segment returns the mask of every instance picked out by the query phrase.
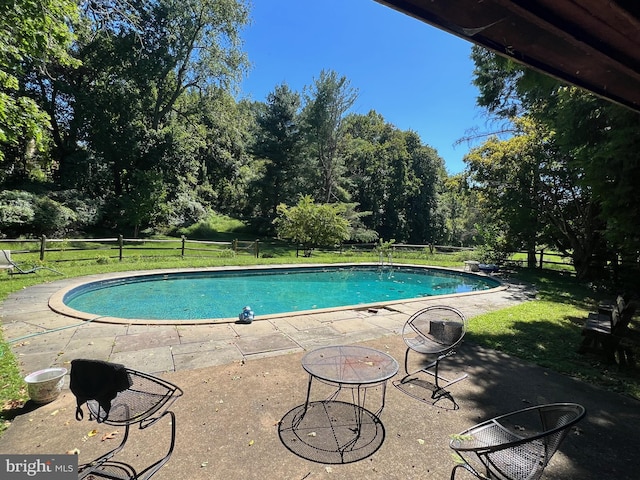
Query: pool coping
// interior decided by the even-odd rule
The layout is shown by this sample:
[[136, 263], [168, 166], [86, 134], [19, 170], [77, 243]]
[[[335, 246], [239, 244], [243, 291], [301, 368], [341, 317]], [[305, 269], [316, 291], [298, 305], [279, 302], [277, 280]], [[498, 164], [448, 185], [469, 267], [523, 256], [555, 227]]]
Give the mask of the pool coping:
[[[381, 264], [373, 262], [360, 262], [358, 263], [297, 264], [258, 265], [209, 267], [146, 270], [131, 272], [117, 272], [100, 275], [98, 279], [93, 275], [77, 278], [77, 281], [66, 286], [51, 295], [47, 304], [51, 310], [67, 317], [75, 318], [88, 322], [134, 325], [209, 325], [233, 323], [239, 322], [237, 317], [210, 318], [204, 319], [174, 319], [162, 320], [127, 318], [107, 316], [98, 316], [70, 308], [63, 301], [65, 295], [70, 291], [83, 285], [94, 282], [124, 278], [154, 275], [206, 272], [256, 270], [274, 270], [292, 268], [307, 268], [381, 266], [391, 267], [396, 266], [401, 267], [440, 270], [472, 277], [488, 277], [500, 284], [496, 287], [479, 291], [467, 292], [432, 296], [426, 298], [434, 298], [443, 299], [474, 295], [478, 295], [497, 292], [509, 288], [500, 279], [484, 273], [460, 271], [459, 269], [415, 264]], [[270, 314], [256, 316], [255, 321], [266, 320], [341, 311], [357, 311], [374, 312], [379, 309], [388, 308], [402, 304], [424, 301], [425, 297], [412, 298], [344, 306]]]

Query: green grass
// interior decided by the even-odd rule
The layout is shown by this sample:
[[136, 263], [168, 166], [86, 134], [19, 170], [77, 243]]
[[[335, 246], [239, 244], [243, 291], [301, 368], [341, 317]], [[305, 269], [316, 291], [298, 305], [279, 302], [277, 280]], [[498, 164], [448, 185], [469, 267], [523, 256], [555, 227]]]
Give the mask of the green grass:
[[[507, 353], [562, 373], [574, 376], [609, 389], [640, 398], [640, 385], [636, 371], [620, 371], [616, 366], [603, 363], [598, 358], [576, 354], [576, 350], [581, 340], [581, 327], [589, 312], [595, 309], [599, 301], [612, 298], [612, 294], [596, 294], [586, 286], [578, 283], [572, 275], [562, 272], [516, 269], [512, 274], [512, 278], [535, 285], [537, 292], [537, 300], [473, 318], [470, 324], [468, 341]], [[49, 264], [63, 273], [65, 277], [70, 277], [119, 271], [214, 266], [295, 263], [375, 262], [379, 259], [375, 252], [364, 253], [349, 249], [340, 253], [315, 251], [312, 257], [295, 257], [295, 251], [277, 242], [265, 243], [263, 251], [266, 257], [256, 258], [250, 255], [238, 255], [226, 257], [133, 256], [129, 255], [121, 262], [110, 258], [98, 256], [88, 261], [74, 260], [73, 255], [79, 252], [68, 252], [64, 262]], [[7, 419], [26, 399], [26, 390], [15, 359], [0, 332], [0, 408], [0, 432], [5, 428]], [[432, 254], [421, 250], [409, 252], [396, 252], [393, 259], [394, 263], [410, 263], [448, 267], [460, 267], [468, 254]], [[0, 271], [0, 302], [11, 293], [35, 284], [56, 280], [61, 277], [44, 270], [32, 275], [7, 275]]]
[[609, 364], [594, 356], [576, 353], [582, 339], [581, 334], [582, 326], [589, 312], [596, 310], [599, 302], [613, 299], [613, 294], [596, 294], [586, 286], [577, 282], [568, 274], [555, 271], [534, 271], [520, 270], [518, 277], [535, 285], [537, 290], [537, 300], [475, 317], [470, 321], [468, 341], [512, 355], [558, 372], [579, 378], [590, 383], [640, 399], [640, 380], [636, 369], [620, 369], [617, 364]]
[[0, 412], [0, 434], [8, 427], [9, 421], [14, 411], [21, 407], [28, 398], [26, 387], [14, 356], [10, 349], [10, 345], [6, 344], [0, 333], [0, 405], [2, 409]]

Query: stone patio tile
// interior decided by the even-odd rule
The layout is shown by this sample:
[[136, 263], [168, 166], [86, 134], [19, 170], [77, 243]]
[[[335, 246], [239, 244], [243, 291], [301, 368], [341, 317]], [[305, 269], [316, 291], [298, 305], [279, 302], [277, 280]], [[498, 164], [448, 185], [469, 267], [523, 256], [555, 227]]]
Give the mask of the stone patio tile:
[[388, 332], [385, 335], [379, 328], [374, 330], [367, 330], [350, 332], [344, 335], [342, 338], [345, 342], [341, 344], [351, 344], [363, 342], [387, 336], [395, 336], [395, 334]]
[[69, 329], [52, 332], [48, 332], [29, 337], [11, 344], [15, 354], [27, 354], [49, 352], [55, 352], [57, 353], [65, 349], [74, 333], [74, 329]]
[[153, 374], [170, 371], [174, 371], [175, 367], [170, 346], [159, 346], [161, 347], [149, 348], [133, 351], [126, 351], [113, 353], [108, 361], [122, 364], [129, 368]]
[[312, 315], [300, 315], [302, 316], [289, 317], [278, 319], [274, 322], [277, 328], [281, 331], [289, 333], [290, 332], [295, 332], [312, 328], [319, 328], [324, 324]]
[[49, 368], [55, 366], [61, 366], [68, 367], [59, 362], [59, 356], [57, 352], [38, 352], [36, 353], [15, 355], [22, 375], [25, 376], [31, 373], [45, 368]]
[[296, 346], [298, 347], [279, 350], [274, 350], [256, 353], [247, 355], [246, 358], [248, 360], [257, 360], [263, 358], [265, 358], [282, 355], [286, 355], [298, 353], [304, 350], [302, 347]]
[[223, 340], [233, 338], [237, 336], [235, 330], [228, 324], [216, 324], [214, 325], [192, 325], [178, 326], [177, 330], [181, 343], [188, 343], [200, 341], [208, 341]]
[[13, 340], [16, 340], [29, 335], [45, 332], [46, 330], [41, 327], [25, 322], [19, 321], [14, 322], [6, 323], [2, 325], [3, 336], [5, 341], [9, 342]]
[[272, 334], [277, 332], [276, 326], [272, 322], [265, 320], [254, 321], [250, 324], [236, 324], [238, 323], [229, 324], [233, 331], [240, 337]]
[[232, 348], [237, 350], [237, 347], [235, 346], [234, 339], [229, 338], [227, 339], [222, 339], [216, 340], [212, 339], [203, 341], [183, 342], [177, 345], [172, 345], [172, 351], [174, 355], [179, 354], [184, 354], [204, 352], [210, 352], [211, 354], [227, 348]]
[[138, 334], [150, 332], [162, 332], [163, 334], [167, 332], [177, 332], [177, 325], [159, 325], [155, 324], [151, 325], [145, 324], [130, 324], [126, 333], [131, 334]]
[[331, 322], [330, 325], [336, 330], [340, 333], [348, 334], [355, 331], [370, 330], [380, 330], [379, 334], [383, 335], [389, 332], [382, 329], [373, 325], [366, 320], [362, 319], [349, 319], [347, 320], [342, 320]]
[[83, 324], [81, 320], [54, 314], [50, 311], [45, 312], [32, 312], [21, 314], [12, 315], [11, 319], [14, 321], [21, 321], [35, 325], [37, 325], [47, 329], [53, 329]]
[[338, 343], [345, 336], [329, 326], [322, 326], [324, 327], [310, 329], [298, 332], [295, 337], [296, 342], [306, 350], [309, 350], [327, 342]]
[[173, 357], [176, 370], [189, 370], [212, 366], [229, 364], [243, 359], [243, 355], [235, 345], [229, 345], [225, 348], [220, 348], [213, 351], [201, 350], [203, 351], [194, 351], [186, 353], [177, 353], [174, 346]]
[[[403, 314], [410, 315], [421, 309], [425, 308], [432, 305], [436, 305], [437, 303], [424, 301], [418, 301], [412, 302], [399, 304], [395, 304], [393, 307], [394, 309]], [[452, 303], [448, 301], [444, 300], [442, 301], [437, 304], [441, 304], [451, 305]]]
[[16, 299], [12, 298], [3, 303], [0, 313], [4, 316], [8, 316], [38, 312], [52, 312], [47, 303], [47, 299], [34, 299], [30, 298], [24, 299]]
[[82, 358], [102, 360], [108, 360], [112, 352], [115, 339], [113, 335], [109, 337], [99, 337], [91, 339], [87, 338], [73, 338], [61, 353], [59, 360], [64, 363], [69, 363], [75, 359]]
[[75, 339], [104, 337], [109, 336], [113, 337], [121, 335], [126, 335], [128, 332], [128, 325], [110, 324], [88, 323], [77, 328], [73, 338]]
[[350, 310], [338, 310], [338, 311], [315, 313], [308, 315], [312, 318], [323, 323], [328, 322], [352, 318], [359, 316], [357, 312]]
[[273, 333], [275, 334], [247, 337], [242, 337], [234, 341], [244, 356], [271, 351], [299, 349], [299, 345], [286, 335], [279, 333]]
[[366, 320], [369, 324], [376, 326], [397, 334], [401, 333], [403, 326], [406, 321], [406, 315], [396, 315], [390, 316], [381, 314], [368, 317]]
[[113, 351], [115, 353], [146, 349], [163, 346], [178, 345], [180, 341], [177, 331], [174, 329], [173, 331], [169, 330], [155, 331], [149, 331], [142, 333], [123, 335], [115, 337], [115, 343]]

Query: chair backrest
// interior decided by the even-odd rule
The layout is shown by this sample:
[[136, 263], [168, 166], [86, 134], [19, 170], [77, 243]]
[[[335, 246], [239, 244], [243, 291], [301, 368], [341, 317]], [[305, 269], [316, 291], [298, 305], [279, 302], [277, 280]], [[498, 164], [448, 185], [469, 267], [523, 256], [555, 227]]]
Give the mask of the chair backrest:
[[461, 342], [466, 332], [467, 321], [463, 314], [455, 308], [447, 306], [430, 306], [415, 313], [407, 320], [403, 328], [403, 338], [408, 347], [424, 353], [438, 354], [452, 349]]
[[2, 255], [0, 255], [0, 269], [11, 269], [15, 267], [14, 263], [11, 259], [11, 251], [9, 250], [2, 250]]
[[176, 399], [182, 395], [182, 390], [177, 386], [167, 381], [148, 374], [127, 368], [126, 370], [131, 381], [131, 387], [119, 392], [111, 402], [110, 409], [105, 419], [105, 413], [99, 402], [95, 400], [87, 400], [87, 406], [93, 418], [104, 418], [103, 422], [112, 425], [125, 425], [139, 423], [143, 427], [149, 426], [160, 418]]
[[143, 427], [152, 424], [164, 415], [169, 407], [183, 392], [179, 387], [167, 381], [149, 374], [127, 368], [120, 364], [91, 359], [76, 359], [71, 362], [70, 389], [77, 399], [76, 417], [79, 421], [83, 417], [82, 406], [85, 402], [92, 418], [96, 421], [114, 425], [127, 425], [138, 423]]
[[500, 475], [499, 478], [536, 480], [542, 475], [543, 471], [573, 426], [585, 416], [586, 412], [583, 406], [573, 403], [557, 403], [531, 407], [495, 418], [493, 421], [513, 436], [505, 436], [505, 443], [486, 449], [486, 460], [482, 461], [492, 471]]

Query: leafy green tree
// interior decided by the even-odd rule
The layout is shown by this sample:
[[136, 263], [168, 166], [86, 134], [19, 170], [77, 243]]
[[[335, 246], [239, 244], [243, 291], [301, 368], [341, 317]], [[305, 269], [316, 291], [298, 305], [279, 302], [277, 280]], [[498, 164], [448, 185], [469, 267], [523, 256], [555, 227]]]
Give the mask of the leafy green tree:
[[5, 161], [10, 164], [3, 169], [27, 177], [32, 171], [46, 168], [47, 158], [39, 153], [45, 153], [48, 148], [50, 125], [50, 116], [25, 91], [25, 73], [30, 70], [38, 70], [43, 75], [49, 75], [52, 62], [74, 67], [79, 63], [70, 55], [69, 48], [74, 38], [71, 26], [78, 17], [78, 4], [72, 0], [14, 0], [0, 2], [0, 166]]
[[[242, 0], [161, 0], [150, 2], [90, 2], [84, 5], [83, 15], [75, 30], [74, 52], [83, 62], [82, 69], [72, 70], [60, 64], [55, 76], [40, 75], [36, 70], [30, 73], [30, 94], [46, 107], [53, 124], [56, 160], [61, 182], [68, 187], [97, 193], [107, 199], [105, 227], [113, 221], [139, 229], [170, 224], [179, 225], [195, 214], [205, 214], [209, 206], [240, 204], [243, 191], [235, 182], [242, 167], [244, 126], [241, 118], [228, 119], [237, 112], [235, 101], [229, 102], [231, 91], [246, 66], [246, 58], [241, 49], [240, 30], [248, 21], [248, 9]], [[167, 192], [154, 215], [141, 215], [131, 210], [139, 202], [127, 200], [146, 187], [138, 182], [147, 177], [160, 179]], [[154, 220], [148, 225], [138, 224], [141, 219]]]
[[489, 52], [474, 47], [474, 60], [476, 64], [476, 75], [474, 82], [480, 90], [478, 102], [499, 118], [512, 121], [511, 115], [526, 116], [538, 125], [544, 134], [545, 142], [539, 142], [538, 161], [540, 166], [539, 207], [544, 214], [544, 232], [546, 243], [571, 254], [577, 274], [580, 278], [603, 278], [605, 266], [609, 263], [615, 264], [620, 256], [635, 259], [628, 263], [638, 269], [636, 254], [628, 255], [640, 247], [640, 240], [635, 232], [640, 203], [635, 186], [640, 178], [640, 170], [633, 158], [637, 157], [639, 115], [612, 104], [574, 87], [568, 87], [553, 79], [543, 76]]
[[313, 248], [325, 246], [334, 246], [348, 240], [350, 235], [349, 230], [350, 226], [349, 222], [344, 216], [347, 209], [346, 205], [338, 203], [326, 204], [316, 204], [310, 195], [304, 195], [296, 205], [291, 207], [281, 204], [277, 208], [279, 216], [274, 220], [279, 238], [286, 239], [303, 246], [306, 256], [310, 256]]
[[397, 181], [397, 188], [404, 188], [404, 195], [400, 197], [404, 203], [397, 206], [399, 210], [405, 211], [406, 227], [404, 231], [399, 230], [397, 235], [403, 234], [404, 238], [413, 243], [434, 243], [442, 241], [445, 236], [444, 219], [438, 211], [438, 193], [441, 183], [446, 176], [443, 160], [432, 147], [423, 145], [419, 137], [415, 132], [409, 131], [404, 134], [404, 141], [407, 147], [409, 157], [408, 168]]
[[346, 117], [344, 123], [345, 147], [345, 162], [349, 167], [349, 182], [353, 201], [357, 202], [362, 210], [373, 212], [364, 221], [368, 227], [384, 235], [390, 233], [386, 227], [387, 199], [392, 195], [388, 181], [390, 175], [391, 163], [386, 152], [385, 146], [392, 135], [394, 128], [385, 122], [381, 115], [372, 110], [367, 115], [351, 114]]
[[[640, 215], [640, 193], [637, 188], [640, 177], [640, 166], [637, 161], [637, 153], [640, 146], [640, 114], [633, 112], [572, 87], [563, 87], [541, 108], [536, 111], [537, 118], [555, 132], [555, 143], [559, 157], [568, 159], [560, 170], [559, 181], [572, 184], [571, 198], [581, 200], [581, 204], [574, 206], [575, 217], [579, 220], [563, 229], [570, 232], [578, 231], [580, 236], [589, 241], [589, 248], [576, 249], [583, 254], [579, 261], [587, 277], [602, 277], [607, 263], [616, 267], [619, 261], [623, 262], [623, 270], [636, 272], [628, 274], [633, 278], [637, 276], [638, 266], [637, 252], [640, 248], [640, 239], [637, 234], [637, 219]], [[588, 225], [589, 231], [579, 232], [575, 225]]]
[[[535, 123], [524, 118], [514, 120], [521, 133], [507, 140], [501, 141], [496, 137], [492, 137], [481, 146], [474, 149], [464, 158], [469, 168], [469, 176], [472, 186], [482, 194], [479, 198], [485, 214], [485, 231], [495, 231], [495, 226], [499, 225], [504, 229], [502, 250], [513, 251], [524, 249], [528, 252], [529, 266], [535, 266], [535, 248], [540, 243], [541, 231], [540, 215], [545, 213], [539, 209], [542, 202], [540, 191], [542, 180], [540, 172], [541, 165], [544, 161], [545, 136], [542, 128], [537, 128]], [[494, 224], [490, 229], [488, 224]]]
[[305, 124], [305, 130], [308, 144], [320, 175], [318, 197], [326, 202], [343, 201], [348, 196], [340, 184], [345, 172], [344, 160], [341, 154], [342, 141], [343, 135], [342, 128], [343, 120], [347, 112], [357, 99], [357, 90], [351, 87], [347, 78], [339, 75], [334, 71], [327, 71], [323, 70], [313, 84], [305, 89], [305, 106], [302, 113]]
[[257, 156], [266, 160], [263, 176], [257, 186], [260, 191], [261, 214], [267, 217], [270, 224], [275, 217], [279, 203], [292, 203], [299, 194], [303, 182], [301, 178], [301, 166], [302, 138], [299, 111], [301, 107], [300, 95], [289, 88], [287, 84], [277, 85], [267, 98], [267, 102], [263, 111], [259, 112], [257, 119], [258, 126], [253, 153]]
[[433, 149], [422, 144], [419, 137], [413, 132], [404, 132], [385, 122], [380, 114], [372, 111], [365, 115], [349, 115], [345, 118], [344, 127], [345, 142], [344, 156], [349, 168], [348, 179], [353, 200], [359, 203], [362, 209], [372, 213], [365, 220], [367, 226], [384, 238], [394, 237], [402, 241], [422, 243], [435, 241], [442, 237], [443, 221], [437, 211], [437, 186], [444, 173], [442, 160]]
[[477, 237], [476, 225], [480, 222], [483, 215], [479, 211], [477, 197], [477, 193], [469, 189], [466, 174], [461, 173], [451, 176], [446, 176], [442, 181], [438, 192], [437, 205], [438, 215], [444, 220], [444, 236], [442, 241], [445, 245], [462, 246], [475, 246]]

